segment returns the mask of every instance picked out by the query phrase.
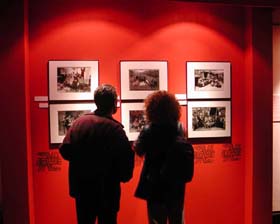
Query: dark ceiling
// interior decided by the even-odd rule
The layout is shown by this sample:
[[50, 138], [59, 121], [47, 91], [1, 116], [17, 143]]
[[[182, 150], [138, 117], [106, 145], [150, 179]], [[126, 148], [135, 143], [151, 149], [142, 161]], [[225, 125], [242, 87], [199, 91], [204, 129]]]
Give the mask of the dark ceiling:
[[202, 2], [206, 3], [225, 4], [242, 6], [246, 6], [261, 7], [266, 7], [279, 8], [280, 6], [280, 0], [172, 0], [170, 1], [175, 1], [194, 2]]

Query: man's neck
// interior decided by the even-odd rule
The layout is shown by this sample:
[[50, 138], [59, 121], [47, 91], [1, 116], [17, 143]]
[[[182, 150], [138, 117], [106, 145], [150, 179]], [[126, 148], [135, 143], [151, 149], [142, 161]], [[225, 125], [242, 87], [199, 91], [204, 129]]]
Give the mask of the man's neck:
[[105, 117], [112, 118], [112, 112], [108, 112], [106, 113], [97, 109], [97, 111], [96, 109], [94, 113], [99, 116]]

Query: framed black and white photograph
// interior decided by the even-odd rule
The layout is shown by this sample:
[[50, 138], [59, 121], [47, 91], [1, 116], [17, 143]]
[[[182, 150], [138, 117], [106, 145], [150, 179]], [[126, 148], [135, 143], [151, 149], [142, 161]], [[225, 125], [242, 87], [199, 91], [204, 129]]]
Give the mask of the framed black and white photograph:
[[145, 125], [144, 107], [144, 103], [122, 103], [121, 106], [121, 110], [122, 124], [124, 125], [124, 129], [130, 141], [132, 141], [136, 140], [140, 132], [143, 128]]
[[53, 144], [61, 143], [63, 140], [67, 131], [71, 126], [74, 121], [81, 116], [86, 113], [90, 113], [96, 109], [96, 105], [92, 103], [81, 103], [79, 104], [50, 104], [49, 106], [50, 128], [50, 143]]
[[98, 61], [66, 61], [54, 60], [48, 62], [49, 90], [49, 101], [62, 100], [92, 100], [94, 91], [98, 85]]
[[121, 99], [125, 100], [128, 99], [144, 99], [148, 95], [153, 92], [159, 90], [167, 90], [167, 61], [121, 61], [120, 64], [121, 86]]
[[188, 138], [203, 138], [224, 137], [231, 137], [231, 105], [230, 101], [188, 101]]
[[219, 98], [223, 99], [231, 97], [231, 64], [228, 62], [187, 62], [187, 93], [188, 99], [208, 99]]

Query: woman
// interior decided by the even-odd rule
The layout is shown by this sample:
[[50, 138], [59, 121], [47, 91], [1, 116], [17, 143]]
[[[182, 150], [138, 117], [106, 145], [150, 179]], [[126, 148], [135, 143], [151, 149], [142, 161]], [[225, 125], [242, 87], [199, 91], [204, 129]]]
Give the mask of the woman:
[[179, 121], [181, 113], [179, 104], [174, 95], [164, 91], [157, 91], [148, 96], [145, 101], [145, 107], [146, 119], [148, 124], [141, 132], [134, 146], [137, 155], [145, 157], [144, 163], [138, 185], [135, 194], [136, 197], [143, 199], [147, 201], [148, 218], [150, 224], [166, 224], [168, 219], [169, 224], [184, 224], [183, 210], [184, 206], [185, 183], [191, 180], [193, 175], [193, 149], [191, 145], [187, 143], [183, 137], [183, 129]]

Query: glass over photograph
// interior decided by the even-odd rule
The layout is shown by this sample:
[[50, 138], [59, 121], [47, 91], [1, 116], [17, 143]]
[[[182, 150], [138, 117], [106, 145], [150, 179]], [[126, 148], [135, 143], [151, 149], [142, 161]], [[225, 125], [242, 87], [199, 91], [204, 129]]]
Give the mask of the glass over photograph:
[[231, 64], [228, 62], [187, 62], [187, 95], [188, 99], [216, 99], [221, 98], [219, 99], [231, 98]]
[[230, 101], [188, 101], [188, 138], [201, 138], [222, 137], [231, 137], [231, 105]]
[[144, 111], [142, 110], [130, 110], [129, 113], [129, 132], [140, 132], [143, 128], [145, 126], [145, 122]]
[[224, 70], [220, 69], [215, 69], [211, 70], [205, 69], [195, 69], [195, 91], [223, 91], [224, 89]]
[[192, 130], [195, 131], [216, 130], [225, 130], [226, 126], [225, 120], [226, 118], [226, 107], [193, 107], [192, 110]]
[[124, 129], [127, 135], [129, 140], [132, 141], [136, 140], [141, 131], [145, 125], [144, 105], [144, 103], [122, 103], [121, 106], [121, 112], [122, 124], [124, 125]]
[[150, 94], [155, 91], [160, 90], [167, 90], [167, 61], [121, 61], [120, 64], [121, 86], [121, 100], [140, 99], [144, 99]]
[[96, 109], [96, 105], [93, 103], [77, 103], [75, 104], [50, 104], [49, 106], [50, 128], [49, 127], [50, 135], [50, 144], [54, 144], [61, 143], [67, 131], [71, 126], [76, 119], [85, 114], [93, 111]]
[[91, 92], [91, 67], [58, 67], [57, 70], [57, 91], [60, 92]]
[[89, 113], [92, 111], [90, 110], [81, 110], [79, 111], [58, 111], [58, 127], [59, 131], [58, 132], [59, 136], [65, 136], [66, 133], [71, 126], [74, 121], [78, 118], [84, 114]]
[[159, 90], [159, 70], [157, 69], [130, 69], [129, 72], [129, 76], [130, 90]]
[[94, 91], [98, 85], [98, 61], [66, 61], [54, 60], [48, 62], [49, 89], [49, 101], [80, 100], [92, 100]]

